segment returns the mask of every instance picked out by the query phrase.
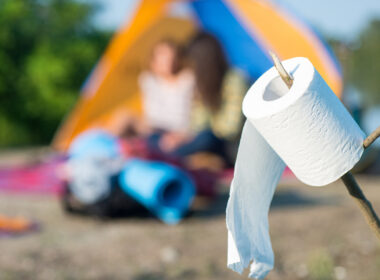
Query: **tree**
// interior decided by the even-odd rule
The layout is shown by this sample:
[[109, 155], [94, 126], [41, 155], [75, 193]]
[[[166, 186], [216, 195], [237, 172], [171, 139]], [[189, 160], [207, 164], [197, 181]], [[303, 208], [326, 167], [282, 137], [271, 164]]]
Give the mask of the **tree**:
[[0, 146], [11, 146], [49, 143], [62, 118], [74, 104], [81, 86], [96, 61], [100, 56], [110, 37], [109, 33], [95, 29], [92, 24], [92, 16], [95, 11], [96, 7], [92, 5], [70, 0], [0, 0], [0, 136]]
[[368, 105], [380, 104], [380, 81], [379, 77], [380, 73], [380, 59], [378, 55], [380, 43], [380, 20], [373, 20], [354, 42], [347, 44], [340, 42], [334, 41], [333, 45], [342, 63], [344, 70], [346, 84], [351, 84], [357, 88], [363, 94], [364, 102]]

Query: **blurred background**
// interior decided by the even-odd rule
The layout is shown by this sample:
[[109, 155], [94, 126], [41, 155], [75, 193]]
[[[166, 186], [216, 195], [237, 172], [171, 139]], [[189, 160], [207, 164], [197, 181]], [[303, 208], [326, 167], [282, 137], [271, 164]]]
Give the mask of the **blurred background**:
[[[137, 48], [147, 49], [153, 45], [133, 39], [146, 19], [154, 18], [153, 9], [162, 8], [146, 1], [132, 0], [0, 0], [0, 248], [0, 279], [247, 279], [226, 269], [226, 246], [225, 211], [232, 169], [224, 168], [222, 177], [218, 175], [217, 189], [212, 196], [197, 196], [185, 218], [176, 226], [167, 225], [141, 210], [127, 218], [113, 219], [66, 214], [62, 199], [64, 188], [60, 175], [62, 161], [66, 160], [67, 146], [81, 132], [98, 125], [107, 126], [119, 116], [118, 112], [109, 116], [110, 108], [123, 102], [136, 104], [134, 97], [126, 101], [116, 98], [119, 85], [126, 75], [135, 79], [128, 84], [128, 78], [123, 86], [131, 91], [138, 85], [136, 77], [142, 63]], [[380, 248], [353, 201], [349, 198], [341, 181], [322, 189], [306, 188], [289, 172], [284, 175], [273, 201], [270, 216], [271, 233], [276, 259], [275, 268], [266, 279], [369, 279], [380, 279]], [[326, 52], [315, 60], [323, 62], [325, 77], [365, 132], [371, 133], [380, 123], [380, 2], [376, 0], [344, 1], [261, 0], [256, 2], [273, 5], [270, 9], [286, 14], [286, 18], [300, 30], [301, 37], [315, 36], [315, 53]], [[236, 46], [243, 46], [246, 42], [236, 32], [236, 45], [231, 43], [231, 38], [224, 36], [211, 19], [221, 23], [219, 27], [228, 29], [228, 23], [209, 2], [224, 3], [234, 11], [234, 16], [238, 18], [242, 11], [222, 1], [197, 0], [193, 8], [184, 1], [172, 1], [165, 12], [174, 18], [188, 19], [197, 18], [195, 26], [214, 33], [224, 49], [230, 64], [243, 70], [248, 86], [268, 67], [267, 57], [255, 57], [256, 69], [243, 59], [252, 57], [236, 56]], [[356, 167], [361, 185], [376, 209], [380, 212], [380, 163], [379, 140]], [[108, 82], [112, 87], [105, 82], [106, 70], [123, 44], [123, 36], [138, 46], [120, 61], [134, 61], [115, 72]], [[291, 52], [282, 49], [297, 49], [296, 43], [285, 37], [281, 42], [271, 45], [283, 59]], [[281, 33], [275, 24], [272, 29], [263, 27], [264, 39], [270, 40]], [[143, 2], [147, 4], [139, 22], [135, 19]], [[241, 8], [252, 0], [241, 0], [236, 5]], [[244, 49], [249, 55], [257, 52], [248, 45]], [[249, 10], [244, 15], [255, 23], [255, 16], [249, 15]], [[91, 104], [91, 97], [104, 96]], [[239, 20], [239, 26], [246, 26], [247, 21]], [[193, 29], [184, 24], [187, 34]]]
[[[73, 107], [78, 98], [81, 86], [102, 54], [116, 29], [131, 19], [139, 1], [2, 1], [1, 55], [2, 59], [0, 88], [1, 100], [0, 125], [1, 130], [0, 143], [2, 148], [18, 146], [43, 145], [49, 144], [62, 119]], [[342, 68], [345, 87], [352, 87], [360, 96], [360, 102], [365, 108], [375, 106], [380, 102], [379, 88], [377, 75], [379, 64], [376, 57], [379, 40], [379, 21], [380, 7], [376, 0], [367, 0], [361, 3], [354, 1], [322, 1], [315, 3], [292, 0], [275, 1], [295, 13], [317, 29], [330, 44], [339, 60]]]

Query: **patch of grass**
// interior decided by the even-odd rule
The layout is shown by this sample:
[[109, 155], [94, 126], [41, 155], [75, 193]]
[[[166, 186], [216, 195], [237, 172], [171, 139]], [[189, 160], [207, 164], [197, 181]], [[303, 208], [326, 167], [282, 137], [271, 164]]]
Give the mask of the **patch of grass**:
[[315, 280], [333, 280], [334, 278], [334, 262], [332, 258], [328, 252], [324, 250], [317, 250], [311, 254], [308, 261], [307, 266], [309, 273], [310, 279]]

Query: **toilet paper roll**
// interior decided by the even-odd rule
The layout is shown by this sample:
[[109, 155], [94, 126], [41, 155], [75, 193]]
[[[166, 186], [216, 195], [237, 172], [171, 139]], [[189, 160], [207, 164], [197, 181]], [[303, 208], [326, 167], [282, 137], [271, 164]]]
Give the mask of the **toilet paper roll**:
[[362, 155], [364, 134], [340, 101], [324, 81], [307, 58], [295, 58], [284, 61], [283, 65], [295, 79], [290, 91], [279, 77], [276, 69], [272, 68], [263, 75], [259, 79], [249, 90], [243, 104], [243, 112], [248, 119], [301, 181], [312, 186], [320, 186], [328, 184], [336, 180], [353, 167]]
[[301, 181], [311, 186], [322, 186], [337, 180], [357, 163], [363, 152], [362, 146], [365, 135], [336, 96], [321, 77], [307, 58], [293, 58], [283, 62], [284, 68], [295, 78], [292, 86], [289, 90], [279, 76], [277, 70], [273, 67], [261, 76], [250, 88], [243, 102], [243, 111], [247, 119], [243, 132], [236, 163], [234, 177], [231, 187], [227, 211], [227, 224], [229, 240], [228, 249], [228, 266], [240, 273], [252, 261], [250, 277], [262, 278], [273, 268], [273, 254], [269, 238], [267, 217], [270, 203], [276, 186], [286, 164]]

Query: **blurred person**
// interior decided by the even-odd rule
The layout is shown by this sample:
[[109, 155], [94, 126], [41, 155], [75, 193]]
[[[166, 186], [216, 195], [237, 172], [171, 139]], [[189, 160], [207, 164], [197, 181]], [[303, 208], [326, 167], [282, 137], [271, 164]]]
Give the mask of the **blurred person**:
[[186, 53], [188, 65], [193, 73], [195, 81], [195, 92], [193, 100], [191, 122], [191, 132], [184, 136], [174, 139], [164, 137], [159, 140], [157, 146], [165, 152], [178, 157], [185, 157], [199, 153], [206, 152], [218, 155], [226, 162], [230, 161], [228, 156], [227, 149], [228, 143], [237, 139], [241, 131], [243, 118], [241, 111], [242, 101], [247, 88], [246, 82], [242, 75], [238, 70], [229, 68], [228, 63], [221, 46], [217, 39], [208, 33], [203, 32], [199, 32], [189, 42]]
[[147, 139], [149, 143], [155, 142], [160, 138], [164, 148], [170, 147], [175, 143], [182, 141], [189, 132], [191, 121], [191, 110], [195, 84], [194, 77], [189, 69], [184, 68], [182, 47], [171, 39], [162, 39], [154, 45], [146, 63], [146, 67], [139, 76], [138, 81], [142, 95], [143, 113], [143, 118], [137, 118], [127, 112], [119, 112], [114, 126], [117, 129], [112, 133], [123, 138], [130, 138], [130, 136], [142, 136]]
[[189, 70], [183, 67], [181, 47], [170, 39], [163, 39], [154, 46], [150, 55], [147, 69], [142, 72], [139, 77], [139, 83], [142, 93], [143, 99], [144, 121], [147, 132], [169, 132], [182, 134], [188, 131], [190, 127], [190, 117], [191, 107], [194, 89], [194, 80]]

